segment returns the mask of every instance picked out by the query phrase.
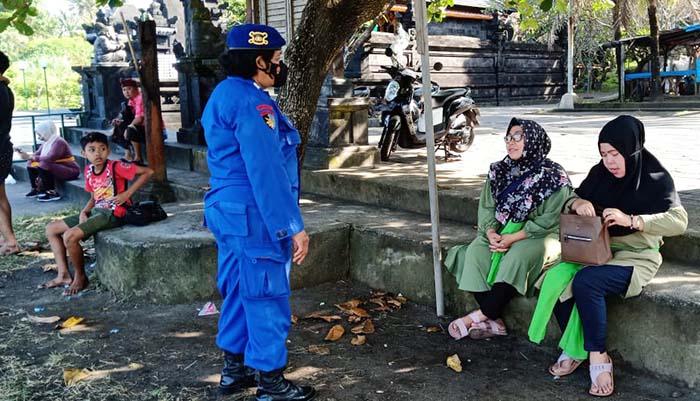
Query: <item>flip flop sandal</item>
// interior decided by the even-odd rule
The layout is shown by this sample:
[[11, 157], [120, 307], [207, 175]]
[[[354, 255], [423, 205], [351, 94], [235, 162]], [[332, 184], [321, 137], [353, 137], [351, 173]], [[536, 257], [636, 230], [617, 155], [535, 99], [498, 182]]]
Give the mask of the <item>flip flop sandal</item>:
[[[448, 325], [448, 332], [455, 340], [459, 340], [469, 335], [469, 329], [463, 320], [463, 316], [459, 318], [454, 320]], [[467, 315], [472, 320], [472, 324], [481, 322], [475, 310]]]
[[498, 325], [495, 321], [489, 319], [485, 321], [473, 324], [469, 331], [469, 337], [475, 340], [477, 340], [499, 336], [503, 336], [507, 335], [507, 331]]
[[[591, 388], [588, 393], [593, 396], [600, 397], [606, 397], [611, 396], [614, 392], [614, 385], [613, 368], [612, 361], [609, 359], [610, 362], [606, 363], [598, 364], [591, 364], [589, 367], [589, 372], [591, 380]], [[593, 386], [600, 387], [597, 381], [598, 377], [604, 373], [609, 373], [611, 377], [610, 391], [607, 393], [594, 393], [592, 390]]]
[[15, 255], [21, 253], [22, 251], [18, 244], [17, 244], [13, 246], [7, 246], [5, 243], [0, 250], [0, 255], [2, 256], [6, 256]]
[[[569, 375], [573, 373], [583, 362], [583, 360], [579, 360], [572, 358], [566, 354], [562, 352], [557, 361], [557, 362], [549, 367], [549, 373], [556, 377], [561, 377]], [[567, 361], [572, 361], [569, 367], [566, 369], [562, 367], [562, 363]]]

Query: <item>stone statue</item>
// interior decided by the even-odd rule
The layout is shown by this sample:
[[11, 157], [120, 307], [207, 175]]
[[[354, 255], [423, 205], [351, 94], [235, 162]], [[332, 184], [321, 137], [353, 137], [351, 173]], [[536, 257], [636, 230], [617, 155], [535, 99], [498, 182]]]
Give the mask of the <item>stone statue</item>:
[[97, 37], [94, 43], [94, 58], [96, 63], [111, 62], [124, 62], [127, 57], [124, 44], [120, 42], [113, 27], [110, 25], [105, 25], [101, 23], [96, 23], [97, 33]]

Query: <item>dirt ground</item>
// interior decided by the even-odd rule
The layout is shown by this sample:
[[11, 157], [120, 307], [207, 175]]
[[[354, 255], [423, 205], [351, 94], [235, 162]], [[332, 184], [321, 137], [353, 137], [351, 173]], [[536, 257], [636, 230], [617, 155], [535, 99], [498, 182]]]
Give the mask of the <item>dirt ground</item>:
[[[37, 285], [53, 277], [53, 272], [44, 273], [42, 267], [53, 262], [41, 243], [27, 256], [17, 257], [11, 268], [0, 268], [0, 400], [147, 400], [151, 401], [241, 399], [253, 400], [254, 389], [242, 397], [218, 397], [216, 391], [222, 356], [215, 344], [218, 315], [198, 317], [197, 310], [205, 302], [181, 305], [148, 305], [116, 299], [95, 280], [82, 296], [68, 298], [61, 295], [62, 289], [40, 290]], [[445, 328], [447, 320], [436, 319], [432, 308], [409, 302], [386, 311], [371, 310], [378, 305], [368, 302], [373, 290], [357, 283], [342, 281], [294, 292], [291, 299], [293, 312], [300, 319], [292, 327], [288, 342], [289, 358], [287, 377], [316, 386], [321, 401], [448, 400], [592, 400], [586, 393], [589, 381], [586, 366], [569, 377], [555, 380], [545, 370], [555, 356], [553, 347], [538, 347], [515, 335], [479, 342], [467, 339], [457, 342], [435, 327]], [[700, 400], [700, 392], [631, 369], [614, 354], [615, 366], [616, 400]], [[366, 345], [352, 346], [350, 329], [358, 324], [348, 322], [349, 315], [334, 306], [351, 299], [365, 301], [359, 307], [369, 311], [376, 332], [366, 335]], [[44, 317], [59, 316], [61, 322], [72, 316], [85, 318], [83, 322], [71, 328], [57, 330], [54, 325], [28, 321], [28, 315]], [[323, 341], [333, 324], [342, 324], [346, 333], [336, 342]], [[63, 377], [66, 369], [82, 369], [83, 379], [67, 386]], [[459, 374], [446, 367], [446, 358], [455, 354], [460, 357], [464, 370]], [[332, 323], [303, 317], [315, 312], [342, 317]]]

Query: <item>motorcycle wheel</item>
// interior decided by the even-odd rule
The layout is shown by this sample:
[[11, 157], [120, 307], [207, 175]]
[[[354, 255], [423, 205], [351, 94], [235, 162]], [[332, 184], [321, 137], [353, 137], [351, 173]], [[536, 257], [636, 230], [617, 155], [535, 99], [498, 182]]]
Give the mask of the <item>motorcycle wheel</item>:
[[392, 151], [393, 151], [395, 141], [397, 136], [398, 136], [401, 125], [401, 120], [399, 116], [392, 116], [389, 121], [387, 127], [386, 132], [381, 143], [380, 152], [380, 161], [388, 161]]
[[461, 139], [451, 142], [449, 146], [451, 151], [457, 153], [461, 153], [465, 152], [470, 148], [473, 143], [474, 139], [474, 127], [467, 127], [466, 132], [462, 134]]

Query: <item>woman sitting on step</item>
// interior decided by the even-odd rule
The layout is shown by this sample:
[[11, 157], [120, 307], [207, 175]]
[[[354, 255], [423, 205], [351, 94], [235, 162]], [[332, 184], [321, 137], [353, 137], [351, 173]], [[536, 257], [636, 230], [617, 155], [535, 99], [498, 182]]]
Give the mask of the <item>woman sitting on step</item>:
[[80, 173], [80, 168], [71, 152], [70, 146], [59, 134], [57, 126], [52, 121], [44, 121], [36, 127], [37, 138], [43, 142], [35, 153], [31, 155], [18, 149], [21, 158], [28, 161], [27, 168], [30, 180], [31, 191], [24, 196], [29, 197], [35, 197], [38, 201], [47, 202], [62, 199], [55, 188], [55, 180], [67, 181], [77, 179]]
[[538, 343], [544, 338], [547, 324], [553, 310], [563, 334], [559, 345], [563, 351], [557, 362], [550, 367], [549, 372], [556, 377], [570, 374], [588, 357], [590, 364], [591, 385], [589, 393], [595, 396], [610, 396], [614, 391], [612, 362], [606, 351], [606, 296], [619, 295], [627, 298], [637, 296], [655, 275], [662, 261], [659, 251], [663, 236], [681, 235], [685, 230], [688, 222], [687, 213], [681, 205], [670, 174], [644, 146], [645, 136], [643, 123], [632, 116], [620, 116], [605, 125], [599, 135], [598, 148], [602, 160], [593, 167], [573, 197], [566, 202], [564, 211], [586, 216], [602, 215], [610, 233], [613, 258], [604, 266], [585, 266], [563, 262], [548, 271], [544, 278], [538, 302], [529, 331], [531, 341]]
[[481, 193], [478, 212], [478, 236], [468, 245], [457, 245], [448, 252], [445, 263], [447, 268], [456, 278], [460, 290], [471, 292], [479, 305], [477, 309], [449, 324], [449, 333], [453, 338], [460, 339], [467, 336], [476, 339], [508, 334], [502, 318], [504, 308], [516, 294], [528, 295], [545, 264], [551, 264], [559, 257], [560, 249], [558, 238], [559, 215], [564, 202], [569, 198], [572, 190], [568, 175], [560, 165], [547, 158], [552, 143], [544, 129], [534, 121], [512, 118], [505, 137], [507, 156], [502, 160], [492, 164]]

